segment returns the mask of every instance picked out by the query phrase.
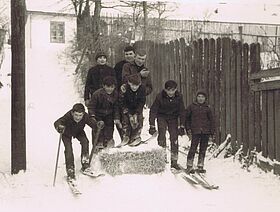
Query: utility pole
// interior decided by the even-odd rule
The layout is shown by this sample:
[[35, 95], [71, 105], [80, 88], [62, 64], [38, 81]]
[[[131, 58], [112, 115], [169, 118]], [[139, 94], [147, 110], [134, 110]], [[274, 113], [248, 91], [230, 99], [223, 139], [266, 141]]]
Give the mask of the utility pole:
[[147, 8], [147, 2], [145, 1], [143, 1], [143, 9], [144, 23], [143, 38], [143, 40], [146, 40], [147, 38], [147, 28], [148, 22], [147, 24], [148, 19]]
[[26, 7], [25, 0], [11, 0], [11, 50], [12, 54], [11, 71], [11, 124], [11, 174], [17, 174], [21, 170], [26, 170], [26, 133], [25, 94], [25, 29], [26, 11]]

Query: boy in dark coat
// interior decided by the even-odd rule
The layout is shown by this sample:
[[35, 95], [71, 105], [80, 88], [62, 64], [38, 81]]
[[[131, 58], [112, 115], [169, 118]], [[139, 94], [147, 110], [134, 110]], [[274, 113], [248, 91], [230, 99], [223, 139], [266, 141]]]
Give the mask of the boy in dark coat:
[[95, 120], [91, 118], [85, 111], [83, 104], [78, 103], [73, 106], [73, 108], [69, 111], [62, 117], [55, 121], [54, 126], [57, 131], [62, 134], [62, 139], [65, 149], [64, 153], [65, 157], [66, 169], [68, 180], [75, 180], [75, 171], [74, 158], [72, 146], [72, 137], [80, 141], [81, 147], [81, 156], [82, 172], [90, 172], [89, 163], [89, 141], [85, 133], [84, 129], [85, 125], [89, 125], [93, 129], [96, 125]]
[[[122, 72], [124, 64], [128, 63], [132, 63], [134, 62], [135, 54], [135, 49], [131, 46], [126, 46], [124, 50], [124, 57], [125, 59], [120, 61], [117, 63], [116, 64], [114, 68], [116, 73], [117, 86], [117, 90], [120, 91], [120, 88], [122, 84]], [[122, 140], [123, 136], [123, 132], [122, 128], [119, 128], [119, 125], [116, 125], [118, 131], [121, 138]], [[122, 117], [120, 115], [120, 121], [122, 121]]]
[[[119, 116], [118, 93], [116, 87], [116, 81], [114, 77], [108, 76], [103, 79], [103, 87], [94, 92], [88, 106], [89, 114], [98, 121], [104, 121], [104, 127], [100, 132], [98, 140], [98, 144], [93, 144], [94, 148], [97, 145], [103, 147], [114, 147], [113, 133], [114, 127], [114, 121], [121, 129], [121, 124]], [[96, 128], [92, 130], [96, 133]], [[93, 137], [95, 134], [93, 132]]]
[[134, 47], [130, 46], [126, 46], [124, 49], [124, 57], [125, 59], [120, 61], [117, 63], [116, 64], [114, 68], [116, 73], [117, 85], [118, 90], [119, 90], [121, 85], [122, 85], [122, 72], [124, 64], [129, 63], [134, 63], [135, 53], [135, 51]]
[[[182, 95], [177, 90], [177, 83], [172, 80], [168, 80], [165, 84], [165, 88], [158, 94], [150, 109], [149, 120], [150, 127], [149, 132], [152, 136], [156, 132], [155, 123], [155, 119], [157, 119], [158, 130], [159, 132], [158, 139], [158, 143], [161, 147], [166, 148], [166, 130], [168, 129], [170, 135], [171, 149], [171, 168], [180, 169], [177, 163], [178, 157], [178, 134], [183, 135], [185, 130], [183, 125], [184, 123], [184, 104]], [[180, 126], [178, 130], [178, 120], [180, 124]]]
[[213, 115], [209, 105], [207, 105], [206, 100], [207, 96], [204, 91], [201, 90], [197, 92], [196, 101], [187, 107], [186, 112], [186, 126], [187, 134], [191, 140], [191, 146], [187, 158], [187, 172], [194, 173], [193, 164], [194, 158], [198, 145], [200, 145], [199, 152], [197, 168], [197, 171], [201, 173], [205, 173], [204, 165], [204, 161], [209, 139], [210, 136], [214, 136], [215, 132], [215, 124]]
[[122, 114], [123, 119], [122, 123], [124, 136], [122, 141], [121, 146], [128, 144], [126, 143], [135, 144], [141, 142], [141, 132], [143, 125], [143, 109], [146, 100], [145, 87], [141, 84], [141, 80], [140, 75], [136, 74], [128, 76], [128, 81], [125, 86], [125, 90], [120, 91], [120, 98], [119, 98]]
[[136, 53], [135, 58], [133, 63], [128, 63], [124, 64], [122, 72], [122, 83], [125, 84], [127, 83], [128, 79], [127, 77], [131, 75], [138, 74], [141, 78], [141, 82], [145, 89], [145, 92], [146, 96], [150, 94], [151, 93], [153, 89], [151, 80], [151, 76], [150, 72], [144, 65], [147, 56], [145, 51], [141, 50], [137, 50]]
[[116, 77], [116, 74], [114, 69], [106, 64], [107, 62], [107, 55], [103, 52], [98, 52], [96, 55], [95, 60], [96, 58], [97, 65], [89, 69], [87, 75], [86, 81], [84, 94], [84, 98], [86, 106], [87, 106], [90, 100], [93, 93], [100, 88], [102, 88], [102, 80], [107, 76], [111, 76]]

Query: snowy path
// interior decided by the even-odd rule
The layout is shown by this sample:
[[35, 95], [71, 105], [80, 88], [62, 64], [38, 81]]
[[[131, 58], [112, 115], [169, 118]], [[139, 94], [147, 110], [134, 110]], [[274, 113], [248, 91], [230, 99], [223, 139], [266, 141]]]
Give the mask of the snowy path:
[[[1, 138], [0, 145], [0, 205], [1, 211], [37, 211], [96, 211], [101, 212], [112, 211], [116, 212], [121, 211], [161, 212], [178, 211], [205, 211], [209, 212], [262, 211], [275, 212], [279, 210], [280, 190], [280, 178], [270, 174], [265, 174], [256, 169], [249, 173], [241, 169], [238, 162], [233, 163], [231, 159], [214, 159], [206, 163], [209, 178], [219, 185], [221, 189], [214, 191], [209, 191], [202, 188], [195, 189], [183, 180], [171, 174], [168, 170], [161, 174], [148, 176], [138, 175], [127, 175], [115, 177], [107, 176], [94, 180], [86, 176], [78, 175], [78, 181], [83, 194], [78, 198], [74, 198], [63, 179], [65, 174], [63, 160], [63, 145], [61, 150], [56, 187], [52, 187], [54, 169], [58, 140], [58, 135], [53, 127], [53, 122], [67, 111], [79, 98], [75, 92], [71, 70], [63, 70], [62, 66], [55, 65], [57, 58], [55, 54], [51, 60], [46, 61], [40, 53], [28, 57], [27, 78], [27, 171], [14, 176], [10, 175], [10, 109], [9, 87], [1, 89], [0, 102], [1, 106], [0, 115]], [[74, 145], [76, 160], [76, 169], [79, 170], [79, 144], [74, 140]], [[185, 156], [180, 156], [181, 165], [185, 163]], [[147, 134], [147, 124], [142, 133]], [[181, 145], [187, 142], [181, 137]]]

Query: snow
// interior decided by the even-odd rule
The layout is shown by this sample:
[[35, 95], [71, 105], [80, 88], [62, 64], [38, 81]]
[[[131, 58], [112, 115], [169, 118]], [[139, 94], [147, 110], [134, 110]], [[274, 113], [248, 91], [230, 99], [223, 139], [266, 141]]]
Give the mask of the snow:
[[[0, 89], [0, 103], [1, 107], [0, 114], [0, 138], [0, 156], [1, 160], [0, 167], [0, 201], [1, 211], [60, 211], [97, 211], [101, 212], [136, 211], [168, 212], [173, 211], [201, 211], [214, 212], [225, 211], [230, 212], [241, 211], [267, 211], [271, 212], [278, 211], [280, 191], [280, 178], [270, 173], [264, 173], [255, 167], [251, 168], [251, 172], [241, 169], [239, 162], [233, 162], [232, 158], [225, 159], [219, 158], [205, 161], [209, 179], [220, 186], [219, 190], [208, 191], [200, 187], [194, 188], [178, 176], [174, 176], [168, 169], [163, 173], [155, 175], [127, 175], [112, 177], [107, 175], [94, 180], [77, 172], [78, 183], [83, 194], [77, 198], [73, 197], [64, 179], [65, 173], [63, 149], [61, 145], [59, 164], [55, 187], [52, 186], [59, 134], [54, 130], [53, 122], [71, 108], [74, 103], [82, 101], [75, 90], [73, 72], [75, 67], [68, 63], [59, 61], [57, 55], [51, 53], [34, 50], [28, 50], [27, 54], [26, 82], [27, 81], [26, 94], [27, 132], [27, 170], [16, 175], [10, 175], [10, 96], [9, 77], [5, 75], [10, 72], [10, 49], [6, 45], [4, 65], [0, 71], [4, 87]], [[76, 170], [80, 170], [80, 147], [77, 141], [73, 139], [73, 146], [75, 153]], [[189, 144], [186, 136], [180, 138], [179, 142], [181, 146]], [[148, 137], [148, 124], [144, 124], [143, 137]], [[179, 160], [180, 164], [185, 164], [187, 158], [181, 154]], [[148, 121], [148, 110], [145, 110], [145, 122]], [[115, 132], [115, 141], [120, 142], [117, 132]], [[87, 133], [90, 139], [90, 129], [87, 127]], [[140, 148], [150, 148], [144, 146]]]

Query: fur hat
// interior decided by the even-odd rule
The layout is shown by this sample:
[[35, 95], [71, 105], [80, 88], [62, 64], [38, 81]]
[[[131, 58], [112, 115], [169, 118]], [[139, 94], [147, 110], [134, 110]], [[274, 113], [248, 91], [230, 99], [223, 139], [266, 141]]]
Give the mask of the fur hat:
[[197, 91], [196, 96], [196, 97], [201, 94], [202, 95], [206, 97], [204, 98], [207, 98], [207, 94], [206, 93], [203, 89], [201, 89]]
[[107, 55], [104, 51], [100, 51], [96, 53], [95, 59], [96, 61], [99, 57], [104, 56], [105, 56], [107, 60]]
[[127, 78], [128, 82], [133, 83], [131, 84], [137, 85], [141, 84], [141, 78], [139, 74], [132, 74], [134, 75], [129, 75]]

